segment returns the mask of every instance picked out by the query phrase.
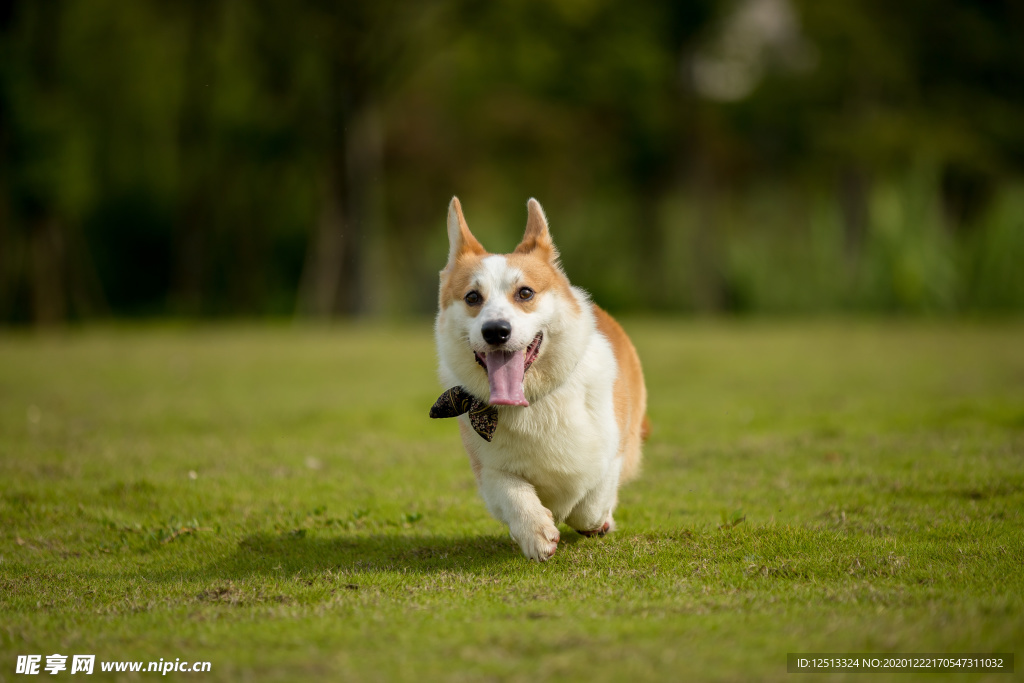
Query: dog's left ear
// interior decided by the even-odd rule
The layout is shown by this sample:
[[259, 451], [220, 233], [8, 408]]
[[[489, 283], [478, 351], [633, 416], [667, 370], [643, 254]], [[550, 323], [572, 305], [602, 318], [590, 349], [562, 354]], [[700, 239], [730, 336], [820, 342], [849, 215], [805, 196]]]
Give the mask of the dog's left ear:
[[550, 262], [555, 263], [558, 258], [558, 253], [551, 238], [546, 217], [542, 207], [536, 199], [530, 198], [527, 203], [528, 213], [528, 219], [523, 239], [515, 249], [513, 253], [528, 254], [536, 252]]

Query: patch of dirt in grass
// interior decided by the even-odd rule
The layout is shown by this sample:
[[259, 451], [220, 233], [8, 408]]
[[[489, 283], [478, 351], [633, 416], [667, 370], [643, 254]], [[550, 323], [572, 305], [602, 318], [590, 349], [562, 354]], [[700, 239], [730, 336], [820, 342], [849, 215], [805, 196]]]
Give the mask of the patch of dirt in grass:
[[231, 580], [205, 590], [196, 595], [196, 600], [200, 602], [238, 606], [268, 603], [288, 604], [294, 601], [291, 597], [281, 594], [269, 596], [259, 590], [253, 591], [236, 586]]

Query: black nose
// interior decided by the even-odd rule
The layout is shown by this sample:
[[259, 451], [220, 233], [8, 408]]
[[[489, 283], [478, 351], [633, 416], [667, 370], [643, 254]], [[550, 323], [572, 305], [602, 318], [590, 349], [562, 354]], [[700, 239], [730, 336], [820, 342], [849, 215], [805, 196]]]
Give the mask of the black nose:
[[483, 338], [488, 344], [495, 345], [504, 344], [510, 338], [512, 328], [510, 322], [503, 320], [492, 320], [483, 324], [481, 330]]

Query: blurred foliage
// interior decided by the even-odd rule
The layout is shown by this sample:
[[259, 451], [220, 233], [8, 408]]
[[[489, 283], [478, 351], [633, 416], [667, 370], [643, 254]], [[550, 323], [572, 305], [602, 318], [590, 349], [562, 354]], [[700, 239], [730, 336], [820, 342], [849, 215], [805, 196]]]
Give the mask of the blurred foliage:
[[695, 0], [687, 2], [584, 0], [330, 2], [326, 0], [148, 0], [0, 0], [0, 321], [45, 324], [115, 315], [304, 315], [423, 314], [435, 306], [436, 275], [446, 257], [444, 210], [451, 195], [461, 195], [471, 227], [492, 251], [511, 248], [525, 222], [524, 200], [533, 195], [545, 205], [570, 276], [609, 308], [660, 311], [1020, 311], [1024, 301], [1024, 87], [1024, 5], [1008, 0], [823, 3], [806, 0]]

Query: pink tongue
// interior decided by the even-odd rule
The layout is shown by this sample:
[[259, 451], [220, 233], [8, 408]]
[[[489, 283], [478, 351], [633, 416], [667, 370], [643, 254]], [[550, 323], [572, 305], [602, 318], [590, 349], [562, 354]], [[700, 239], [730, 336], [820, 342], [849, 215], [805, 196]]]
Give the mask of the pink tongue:
[[485, 354], [485, 361], [490, 387], [490, 405], [501, 405], [529, 406], [529, 402], [525, 399], [523, 385], [525, 370], [525, 355], [522, 351], [512, 352], [493, 351]]

